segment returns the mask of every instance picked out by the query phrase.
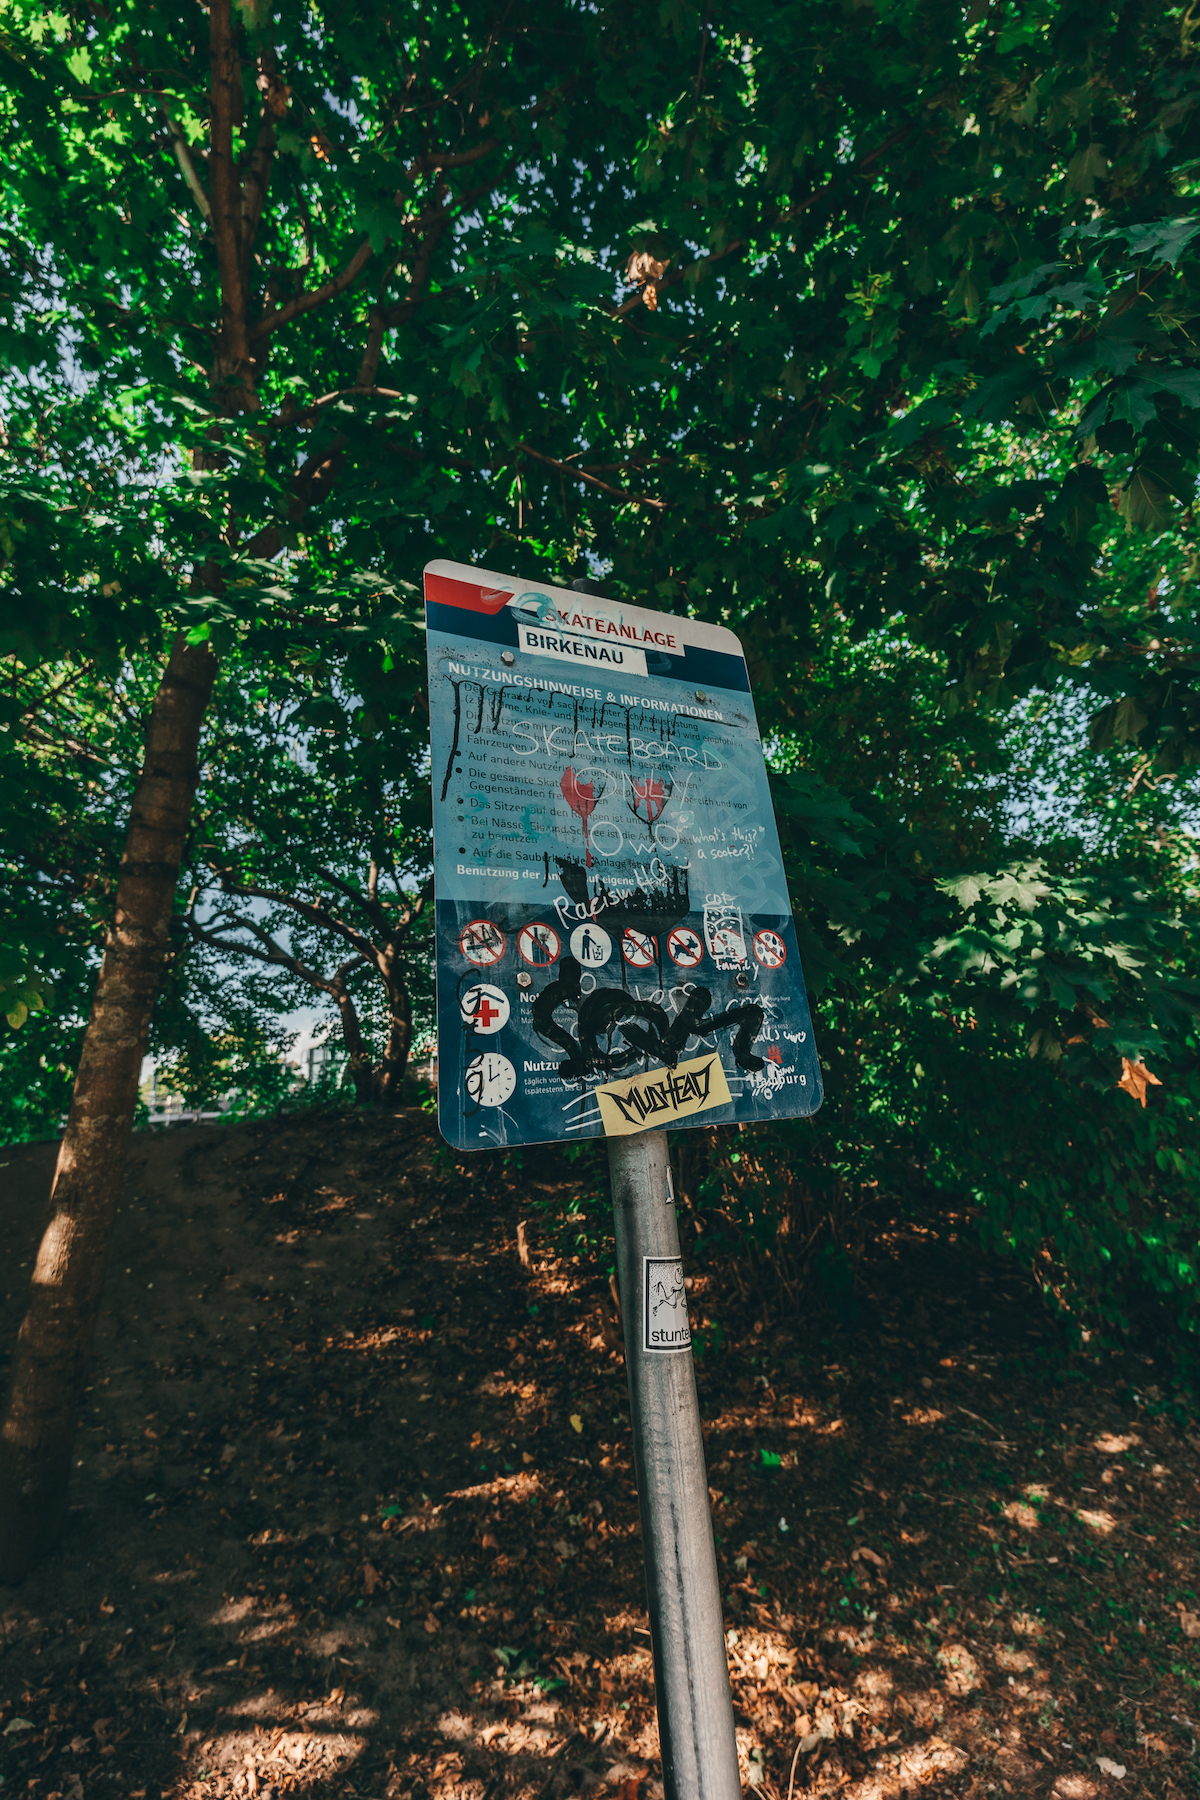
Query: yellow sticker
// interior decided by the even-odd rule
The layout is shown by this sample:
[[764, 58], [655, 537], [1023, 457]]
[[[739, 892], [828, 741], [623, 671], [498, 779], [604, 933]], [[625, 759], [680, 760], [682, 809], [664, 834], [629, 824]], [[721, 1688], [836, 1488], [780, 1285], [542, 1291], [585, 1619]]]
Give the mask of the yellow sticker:
[[611, 1136], [632, 1134], [648, 1129], [665, 1127], [703, 1111], [731, 1103], [731, 1094], [718, 1054], [679, 1063], [674, 1069], [661, 1068], [641, 1073], [633, 1077], [597, 1087], [594, 1091], [600, 1107], [605, 1134]]

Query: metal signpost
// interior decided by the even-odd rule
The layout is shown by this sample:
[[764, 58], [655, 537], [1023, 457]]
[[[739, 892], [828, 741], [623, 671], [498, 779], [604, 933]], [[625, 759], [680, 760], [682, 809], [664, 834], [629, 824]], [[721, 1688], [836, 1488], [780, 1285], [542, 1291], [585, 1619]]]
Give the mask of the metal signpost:
[[745, 659], [729, 630], [463, 565], [435, 561], [425, 571], [434, 811], [440, 1128], [458, 1150], [607, 1137], [666, 1800], [732, 1800], [740, 1785], [684, 1278], [663, 1128], [752, 1123], [812, 1114], [821, 1102], [820, 1074]]

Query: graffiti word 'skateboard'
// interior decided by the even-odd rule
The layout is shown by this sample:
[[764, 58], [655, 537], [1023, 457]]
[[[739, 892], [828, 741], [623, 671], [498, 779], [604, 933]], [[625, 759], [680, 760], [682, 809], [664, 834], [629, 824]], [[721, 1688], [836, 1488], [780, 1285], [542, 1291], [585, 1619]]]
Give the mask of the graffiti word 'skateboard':
[[[727, 629], [486, 570], [439, 562], [425, 576], [434, 812], [440, 1124], [451, 1144], [466, 1149], [808, 1115], [821, 1103], [820, 1071], [742, 646]], [[654, 1294], [658, 1350], [684, 1347], [687, 1320], [665, 1272]]]

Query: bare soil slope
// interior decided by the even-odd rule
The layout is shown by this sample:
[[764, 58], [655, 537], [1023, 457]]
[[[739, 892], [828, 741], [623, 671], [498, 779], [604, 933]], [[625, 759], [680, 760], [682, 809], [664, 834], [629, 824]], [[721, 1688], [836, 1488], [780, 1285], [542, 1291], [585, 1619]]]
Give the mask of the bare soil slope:
[[[568, 1201], [570, 1171], [552, 1161], [507, 1174], [493, 1161], [455, 1164], [420, 1111], [391, 1116], [315, 1115], [136, 1139], [80, 1442], [68, 1541], [17, 1590], [0, 1591], [0, 1768], [4, 1793], [63, 1800], [251, 1794], [491, 1800], [596, 1791], [644, 1800], [661, 1791], [624, 1384], [603, 1260], [581, 1263], [527, 1230], [531, 1200]], [[768, 1795], [821, 1792], [878, 1800], [927, 1786], [959, 1793], [1054, 1793], [1059, 1800], [1191, 1790], [1200, 1714], [1200, 1619], [1195, 1567], [1198, 1444], [1188, 1406], [1161, 1391], [1144, 1357], [1104, 1361], [1067, 1346], [1017, 1275], [985, 1266], [959, 1245], [899, 1236], [881, 1251], [857, 1326], [787, 1316], [776, 1291], [704, 1260], [705, 1236], [690, 1232], [694, 1319], [723, 1341], [699, 1365], [744, 1779]], [[1, 1150], [2, 1345], [10, 1347], [21, 1315], [56, 1147]]]

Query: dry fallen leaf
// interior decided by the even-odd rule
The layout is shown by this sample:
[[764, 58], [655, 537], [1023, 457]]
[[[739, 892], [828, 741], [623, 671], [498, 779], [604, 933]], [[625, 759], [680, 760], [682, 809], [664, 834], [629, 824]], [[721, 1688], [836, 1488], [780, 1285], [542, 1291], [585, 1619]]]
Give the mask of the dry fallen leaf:
[[1200, 1615], [1187, 1610], [1181, 1605], [1179, 1609], [1181, 1626], [1186, 1636], [1191, 1639], [1200, 1638]]
[[376, 1589], [382, 1582], [382, 1577], [369, 1561], [364, 1564], [364, 1586], [367, 1597], [370, 1598], [374, 1593]]
[[886, 1569], [887, 1565], [886, 1560], [873, 1550], [866, 1546], [860, 1546], [852, 1553], [851, 1561], [861, 1558], [866, 1559], [881, 1570]]
[[569, 1416], [569, 1422], [574, 1431], [582, 1434], [583, 1426], [582, 1416], [576, 1413]]
[[427, 1616], [424, 1622], [424, 1627], [427, 1633], [434, 1636], [440, 1629], [440, 1622], [434, 1613], [430, 1612]]
[[1127, 1092], [1140, 1102], [1144, 1109], [1146, 1105], [1146, 1094], [1149, 1085], [1163, 1085], [1160, 1079], [1148, 1070], [1145, 1064], [1140, 1060], [1135, 1062], [1126, 1057], [1122, 1057], [1122, 1076], [1117, 1084], [1118, 1088]]
[[947, 1644], [938, 1651], [936, 1659], [942, 1668], [945, 1687], [949, 1693], [960, 1696], [966, 1695], [980, 1685], [978, 1667], [974, 1658], [964, 1646], [957, 1644]]

